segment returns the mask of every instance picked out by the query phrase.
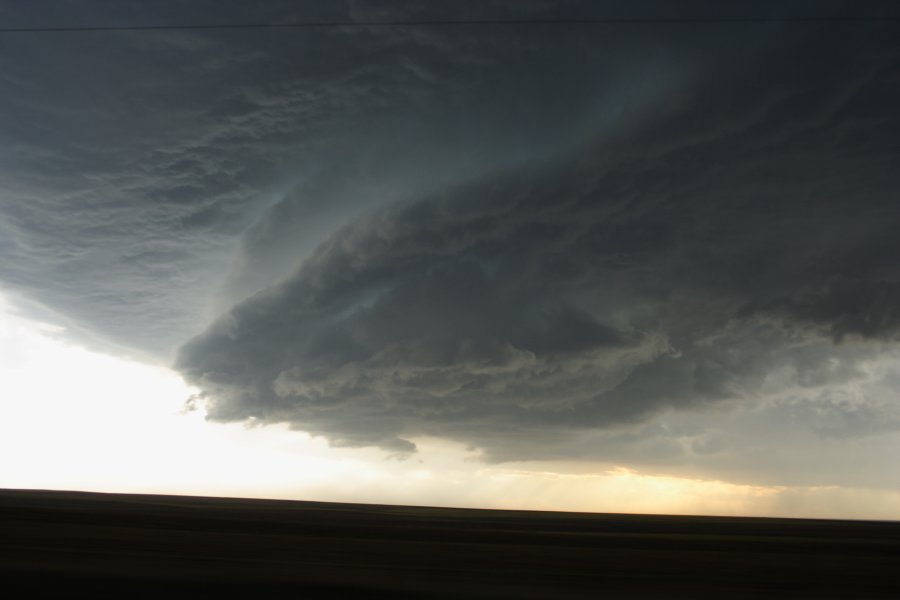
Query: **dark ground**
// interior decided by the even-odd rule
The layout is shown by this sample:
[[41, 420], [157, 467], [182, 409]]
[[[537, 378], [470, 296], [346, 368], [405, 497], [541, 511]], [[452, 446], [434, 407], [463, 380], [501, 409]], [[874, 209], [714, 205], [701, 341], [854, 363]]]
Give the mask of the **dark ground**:
[[454, 509], [191, 497], [0, 490], [0, 589], [17, 592], [6, 597], [33, 597], [62, 587], [66, 595], [86, 590], [92, 598], [472, 598], [853, 598], [900, 598], [900, 522], [882, 522], [594, 514]]

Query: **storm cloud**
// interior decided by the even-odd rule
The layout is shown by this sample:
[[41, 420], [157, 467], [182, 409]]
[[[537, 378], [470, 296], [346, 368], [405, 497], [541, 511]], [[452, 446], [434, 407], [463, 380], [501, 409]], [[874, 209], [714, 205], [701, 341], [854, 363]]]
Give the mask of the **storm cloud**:
[[[407, 456], [422, 435], [463, 441], [494, 461], [583, 458], [752, 473], [778, 469], [771, 454], [756, 450], [776, 439], [802, 458], [849, 440], [879, 440], [900, 430], [898, 341], [900, 330], [900, 238], [896, 235], [900, 181], [900, 52], [893, 23], [769, 23], [617, 26], [324, 28], [308, 31], [106, 33], [46, 42], [45, 38], [4, 38], [2, 106], [11, 142], [2, 149], [5, 190], [0, 207], [0, 280], [28, 311], [53, 315], [79, 341], [175, 364], [214, 420], [289, 424], [344, 446], [375, 446]], [[231, 20], [440, 18], [435, 6], [347, 2], [297, 14], [293, 3], [271, 3], [260, 16], [232, 3], [216, 5]], [[589, 3], [535, 2], [518, 8], [537, 19], [589, 13]], [[509, 5], [480, 3], [477, 14], [509, 16]], [[174, 7], [162, 2], [155, 17], [171, 21]], [[104, 17], [132, 18], [109, 4]], [[826, 467], [811, 482], [829, 483]]]
[[[292, 273], [300, 260], [345, 222], [377, 207], [432, 191], [524, 159], [545, 156], [597, 129], [611, 128], [622, 112], [656, 101], [646, 88], [665, 89], [675, 58], [644, 50], [633, 41], [626, 62], [604, 50], [623, 45], [623, 35], [584, 50], [583, 36], [570, 37], [550, 30], [536, 36], [505, 32], [473, 36], [426, 28], [347, 29], [303, 31], [192, 32], [181, 31], [4, 36], [2, 106], [8, 139], [2, 152], [5, 186], [0, 224], [4, 259], [0, 273], [9, 291], [61, 320], [85, 342], [131, 350], [165, 363], [175, 348], [232, 304]], [[272, 3], [248, 16], [240, 3], [200, 3], [187, 13], [179, 3], [160, 3], [152, 14], [130, 14], [115, 3], [71, 3], [55, 15], [60, 23], [187, 23], [207, 19], [212, 5], [223, 22], [391, 18], [390, 5], [331, 4], [297, 13], [295, 3]], [[46, 24], [45, 12], [6, 9], [12, 25]]]
[[900, 100], [900, 65], [891, 45], [860, 40], [857, 53], [834, 45], [826, 34], [755, 55], [738, 69], [732, 61], [717, 62], [645, 121], [550, 159], [528, 161], [358, 219], [321, 244], [290, 278], [240, 304], [182, 349], [177, 367], [211, 398], [211, 418], [286, 421], [339, 443], [411, 450], [407, 437], [435, 435], [460, 439], [504, 457], [512, 446], [542, 443], [578, 429], [603, 429], [642, 421], [668, 408], [690, 409], [726, 403], [794, 402], [817, 407], [823, 416], [807, 424], [836, 436], [898, 426], [897, 404], [881, 389], [856, 408], [834, 398], [843, 385], [873, 384], [864, 365], [900, 334], [896, 191], [898, 187], [895, 101]]

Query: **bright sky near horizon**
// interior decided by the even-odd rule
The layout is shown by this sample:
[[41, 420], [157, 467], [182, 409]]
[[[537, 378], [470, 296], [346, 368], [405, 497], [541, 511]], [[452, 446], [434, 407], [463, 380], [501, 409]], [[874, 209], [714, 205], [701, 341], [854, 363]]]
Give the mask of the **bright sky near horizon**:
[[[555, 25], [324, 27], [312, 29], [5, 32], [0, 37], [0, 298], [0, 487], [107, 490], [559, 510], [900, 519], [900, 207], [900, 47], [897, 20], [807, 21], [809, 2], [754, 2], [762, 22], [728, 21], [736, 9], [711, 0], [608, 2], [591, 1], [414, 3], [382, 0], [320, 2], [207, 0], [126, 4], [113, 0], [72, 0], [66, 3], [0, 3], [0, 20], [9, 28], [208, 23], [352, 21], [543, 20]], [[890, 2], [827, 0], [815, 4], [819, 16], [888, 15]], [[643, 23], [598, 23], [608, 15], [645, 18]], [[724, 20], [664, 21], [686, 16], [720, 16]]]
[[835, 486], [779, 486], [747, 485], [643, 473], [621, 466], [584, 463], [521, 463], [509, 465], [484, 465], [462, 445], [435, 439], [416, 440], [420, 451], [415, 458], [396, 459], [384, 451], [330, 448], [326, 442], [280, 425], [253, 426], [207, 422], [200, 411], [185, 412], [184, 405], [191, 392], [178, 375], [167, 369], [96, 353], [61, 340], [58, 328], [14, 316], [6, 305], [0, 313], [0, 452], [0, 487], [8, 488], [200, 495], [489, 508], [643, 513], [889, 519], [900, 519], [900, 491], [840, 488]]

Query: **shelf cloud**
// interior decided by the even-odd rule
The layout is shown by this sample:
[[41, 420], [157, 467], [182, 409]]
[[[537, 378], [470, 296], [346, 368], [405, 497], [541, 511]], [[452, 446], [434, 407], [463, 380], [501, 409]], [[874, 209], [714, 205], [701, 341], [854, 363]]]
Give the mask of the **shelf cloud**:
[[[182, 349], [177, 367], [212, 398], [212, 418], [286, 421], [340, 443], [412, 451], [408, 437], [435, 435], [462, 439], [499, 457], [517, 456], [514, 447], [565, 437], [567, 432], [632, 425], [666, 409], [697, 409], [736, 404], [751, 409], [786, 403], [806, 412], [810, 426], [830, 435], [860, 435], [900, 424], [888, 381], [896, 372], [874, 367], [898, 336], [894, 189], [900, 181], [883, 159], [897, 151], [883, 130], [896, 119], [884, 112], [879, 119], [870, 102], [898, 91], [889, 73], [898, 69], [893, 56], [857, 75], [854, 60], [816, 73], [813, 60], [785, 67], [764, 60], [748, 73], [717, 73], [716, 94], [698, 91], [671, 109], [611, 140], [598, 141], [551, 160], [532, 160], [360, 218], [334, 232], [289, 278], [236, 307]], [[842, 66], [855, 74], [833, 75]]]
[[[416, 438], [435, 436], [467, 443], [489, 461], [590, 458], [779, 482], [787, 472], [816, 484], [893, 485], [877, 467], [900, 426], [900, 276], [897, 193], [900, 188], [900, 56], [893, 27], [879, 23], [813, 24], [764, 23], [627, 28], [426, 28], [243, 32], [148, 32], [71, 38], [68, 53], [34, 38], [4, 41], [2, 110], [10, 119], [10, 142], [0, 152], [5, 186], [0, 211], [0, 282], [25, 308], [63, 320], [73, 338], [98, 347], [116, 347], [174, 367], [195, 387], [212, 420], [287, 424], [345, 446], [377, 446], [399, 457], [414, 454]], [[393, 9], [349, 3], [333, 9], [338, 17], [391, 16]], [[876, 466], [860, 474], [839, 451], [849, 443]], [[581, 3], [532, 3], [529, 14], [554, 16], [554, 9], [587, 10]], [[271, 18], [290, 16], [290, 7], [273, 2]], [[779, 460], [772, 449], [780, 444], [794, 459]], [[814, 455], [835, 457], [829, 465], [809, 463]]]

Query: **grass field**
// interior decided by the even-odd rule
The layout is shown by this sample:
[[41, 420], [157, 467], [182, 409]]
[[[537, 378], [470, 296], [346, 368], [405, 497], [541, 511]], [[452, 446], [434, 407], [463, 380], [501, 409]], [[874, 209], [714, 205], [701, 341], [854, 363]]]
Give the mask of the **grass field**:
[[11, 490], [0, 490], [0, 576], [4, 586], [23, 598], [62, 589], [63, 593], [89, 592], [92, 598], [561, 598], [900, 598], [900, 522], [882, 522], [568, 513], [481, 510], [192, 497]]

